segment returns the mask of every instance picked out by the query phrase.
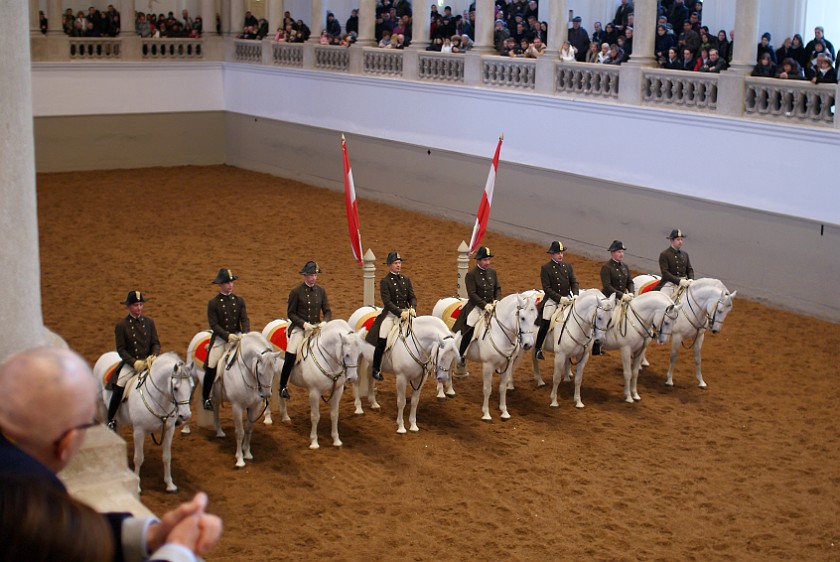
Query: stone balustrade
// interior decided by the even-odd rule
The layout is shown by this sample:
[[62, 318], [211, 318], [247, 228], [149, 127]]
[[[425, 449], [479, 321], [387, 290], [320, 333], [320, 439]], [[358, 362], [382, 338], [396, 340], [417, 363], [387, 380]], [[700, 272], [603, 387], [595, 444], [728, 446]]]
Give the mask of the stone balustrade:
[[[408, 52], [402, 50], [318, 45], [314, 43], [277, 43], [267, 39], [260, 41], [216, 37], [201, 39], [79, 38], [33, 36], [33, 62], [94, 60], [147, 61], [172, 60], [228, 61], [242, 63], [445, 83], [458, 85], [616, 102], [621, 88], [620, 74], [624, 73], [626, 87], [642, 89], [633, 102], [648, 106], [766, 120], [778, 123], [840, 129], [840, 121], [834, 108], [839, 86], [811, 84], [807, 82], [756, 78], [740, 75], [731, 70], [719, 75], [636, 66], [631, 63], [621, 66], [560, 62], [549, 64], [535, 59], [511, 58], [474, 53], [456, 54], [421, 51]], [[729, 93], [722, 104], [717, 96]], [[46, 41], [52, 48], [43, 48]]]

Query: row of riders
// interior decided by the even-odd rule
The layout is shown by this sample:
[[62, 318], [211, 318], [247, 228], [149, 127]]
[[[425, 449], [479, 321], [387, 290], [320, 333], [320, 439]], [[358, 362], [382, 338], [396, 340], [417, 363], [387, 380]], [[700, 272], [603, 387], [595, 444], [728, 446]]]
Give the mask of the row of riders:
[[[449, 369], [454, 362], [463, 373], [466, 357], [483, 363], [484, 387], [483, 419], [491, 419], [488, 404], [494, 373], [499, 374], [500, 410], [503, 419], [508, 418], [504, 392], [512, 386], [512, 373], [524, 350], [534, 347], [533, 365], [535, 382], [542, 387], [538, 364], [546, 350], [556, 354], [551, 406], [557, 406], [557, 388], [562, 377], [567, 380], [575, 365], [575, 404], [581, 408], [580, 385], [586, 360], [604, 349], [620, 349], [624, 368], [626, 402], [640, 400], [635, 386], [645, 347], [653, 338], [663, 344], [677, 326], [684, 302], [692, 312], [682, 314], [694, 330], [695, 360], [700, 386], [705, 386], [699, 368], [699, 344], [706, 329], [716, 332], [730, 309], [732, 296], [718, 280], [706, 280], [714, 283], [713, 297], [701, 301], [691, 295], [694, 272], [687, 253], [681, 250], [685, 234], [677, 228], [669, 234], [670, 245], [659, 257], [661, 275], [652, 292], [639, 296], [632, 305], [636, 287], [624, 260], [625, 245], [617, 239], [609, 246], [610, 258], [601, 268], [602, 289], [580, 290], [572, 265], [564, 260], [565, 245], [553, 240], [547, 251], [551, 258], [541, 269], [542, 295], [532, 292], [502, 297], [497, 272], [490, 267], [493, 256], [488, 247], [480, 247], [475, 255], [476, 265], [465, 277], [468, 300], [454, 303], [461, 308], [451, 331], [443, 321], [441, 307], [436, 305], [434, 317], [415, 317], [417, 301], [410, 278], [402, 274], [403, 256], [392, 250], [387, 258], [388, 273], [380, 281], [382, 308], [369, 330], [357, 333], [343, 320], [333, 321], [326, 291], [316, 282], [320, 269], [314, 261], [307, 262], [300, 271], [304, 281], [289, 292], [286, 354], [277, 353], [265, 338], [251, 331], [244, 299], [232, 292], [237, 277], [228, 269], [220, 269], [213, 282], [220, 291], [209, 301], [207, 314], [211, 333], [204, 369], [202, 405], [214, 413], [217, 435], [222, 435], [217, 418], [221, 390], [213, 391], [221, 361], [227, 371], [238, 363], [244, 364], [241, 379], [252, 397], [237, 405], [225, 380], [225, 396], [232, 404], [237, 436], [237, 467], [250, 457], [250, 430], [260, 413], [255, 404], [271, 397], [271, 379], [282, 361], [279, 389], [282, 416], [286, 419], [285, 402], [291, 397], [287, 386], [295, 366], [310, 358], [320, 373], [332, 379], [332, 386], [309, 392], [313, 423], [310, 447], [317, 448], [317, 413], [321, 394], [330, 393], [333, 445], [340, 445], [337, 426], [338, 406], [344, 382], [356, 382], [361, 371], [381, 381], [383, 367], [396, 375], [398, 402], [398, 432], [405, 432], [403, 421], [407, 382], [412, 385], [410, 429], [416, 432], [416, 406], [425, 377], [434, 372], [439, 384], [447, 383], [446, 395], [454, 395]], [[161, 349], [153, 319], [142, 314], [145, 297], [138, 291], [131, 291], [124, 302], [129, 312], [114, 328], [119, 363], [109, 380], [108, 426], [115, 430], [115, 418], [127, 384], [134, 376], [147, 377]], [[192, 385], [191, 379], [172, 413], [156, 417], [166, 427], [169, 416], [188, 420]], [[188, 375], [178, 368], [177, 355], [173, 355], [169, 385], [171, 391]], [[142, 460], [142, 435], [135, 434], [135, 471]], [[339, 324], [330, 345], [320, 341], [329, 336], [328, 324]], [[673, 348], [667, 384], [671, 384], [676, 352]], [[242, 429], [242, 410], [248, 410], [247, 428]], [[368, 391], [371, 407], [378, 408], [373, 391]], [[359, 359], [370, 364], [370, 370], [358, 368]], [[165, 472], [168, 490], [171, 484], [168, 468]], [[357, 390], [356, 411], [362, 413]], [[171, 428], [163, 437], [171, 443]], [[361, 334], [371, 347], [361, 345]], [[249, 370], [253, 383], [245, 382]], [[539, 325], [535, 340], [533, 326]], [[335, 383], [343, 375], [339, 389]]]

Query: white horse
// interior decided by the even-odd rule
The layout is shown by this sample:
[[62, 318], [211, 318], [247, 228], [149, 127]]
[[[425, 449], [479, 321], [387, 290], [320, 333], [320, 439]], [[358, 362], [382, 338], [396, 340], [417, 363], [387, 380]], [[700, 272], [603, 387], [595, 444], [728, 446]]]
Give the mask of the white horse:
[[[489, 399], [492, 392], [492, 379], [494, 372], [500, 375], [499, 387], [501, 419], [510, 419], [506, 404], [506, 394], [510, 380], [523, 352], [531, 349], [535, 341], [535, 321], [538, 315], [534, 297], [521, 294], [513, 294], [505, 297], [499, 302], [490, 314], [484, 314], [475, 326], [475, 338], [469, 346], [466, 355], [468, 359], [479, 361], [483, 364], [483, 420], [492, 420], [489, 409]], [[440, 299], [435, 306], [435, 311], [446, 309], [454, 304], [449, 302], [457, 299]], [[447, 387], [447, 395], [454, 395], [454, 391]], [[451, 377], [447, 384], [451, 386]]]
[[[338, 425], [340, 404], [346, 382], [352, 383], [358, 379], [358, 363], [362, 350], [362, 340], [346, 321], [338, 319], [327, 322], [323, 329], [315, 329], [310, 336], [304, 340], [297, 355], [297, 361], [291, 372], [290, 382], [296, 386], [307, 389], [309, 398], [311, 426], [309, 449], [319, 449], [317, 429], [320, 418], [320, 401], [330, 404], [331, 432], [334, 446], [339, 447], [343, 444], [339, 437]], [[280, 413], [282, 421], [289, 422], [286, 400], [280, 397]]]
[[[143, 373], [137, 378], [131, 379], [127, 385], [125, 401], [118, 411], [116, 418], [118, 422], [133, 425], [134, 457], [134, 471], [139, 480], [140, 469], [144, 460], [144, 443], [147, 434], [151, 434], [154, 440], [154, 432], [160, 432], [166, 491], [173, 493], [178, 490], [171, 477], [171, 446], [176, 423], [188, 421], [190, 417], [190, 400], [195, 386], [189, 371], [182, 360], [172, 351], [157, 357], [150, 370]], [[96, 362], [94, 368], [95, 375], [104, 381], [122, 361], [116, 351], [104, 353]], [[112, 391], [104, 389], [102, 395], [106, 408], [110, 401]]]
[[[280, 366], [281, 354], [273, 351], [271, 344], [257, 331], [243, 334], [238, 344], [228, 345], [217, 366], [218, 377], [212, 389], [214, 426], [217, 437], [225, 437], [219, 422], [219, 409], [223, 398], [231, 403], [236, 439], [236, 467], [245, 467], [245, 459], [251, 460], [250, 440], [254, 422], [262, 412], [271, 393], [271, 385], [275, 374], [279, 372]], [[195, 363], [196, 356], [194, 344], [203, 340], [200, 332], [191, 342], [188, 351], [189, 365], [194, 371], [199, 368]], [[247, 413], [247, 419], [243, 425], [242, 412]], [[203, 332], [205, 336], [209, 338], [209, 332]]]
[[[580, 390], [583, 374], [596, 333], [602, 338], [609, 325], [614, 308], [615, 295], [607, 299], [598, 289], [586, 289], [574, 298], [571, 304], [561, 309], [556, 314], [556, 324], [548, 331], [543, 345], [543, 349], [554, 353], [553, 384], [551, 394], [551, 407], [558, 407], [557, 392], [561, 379], [568, 381], [572, 365], [576, 365], [574, 401], [577, 408], [584, 408], [580, 394]], [[540, 373], [538, 360], [533, 355], [533, 374], [538, 387], [545, 385]]]
[[658, 291], [653, 291], [639, 296], [628, 302], [615, 307], [610, 324], [602, 340], [600, 333], [596, 335], [596, 341], [601, 342], [601, 348], [608, 350], [620, 349], [625, 383], [624, 393], [626, 402], [632, 403], [641, 399], [637, 391], [637, 381], [645, 347], [654, 339], [662, 345], [670, 335], [682, 305], [673, 303], [670, 298]]
[[[398, 335], [391, 348], [384, 353], [382, 360], [382, 370], [396, 375], [397, 406], [397, 433], [405, 434], [404, 414], [407, 386], [411, 385], [412, 391], [409, 418], [409, 429], [413, 432], [419, 431], [416, 421], [417, 409], [423, 385], [428, 377], [433, 374], [438, 382], [444, 382], [449, 379], [452, 365], [458, 360], [460, 337], [453, 336], [446, 324], [439, 318], [431, 316], [419, 316], [410, 321], [400, 323]], [[357, 414], [363, 413], [362, 406], [362, 395], [372, 396], [371, 407], [375, 404], [374, 384], [372, 378], [372, 361], [374, 346], [366, 343], [364, 347], [364, 365], [357, 385], [355, 403]], [[363, 327], [359, 337], [364, 337], [368, 329]]]
[[[733, 299], [738, 291], [730, 293], [721, 281], [711, 278], [703, 278], [692, 281], [688, 288], [681, 291], [671, 283], [666, 283], [661, 292], [677, 300], [682, 306], [681, 313], [672, 331], [670, 362], [665, 385], [673, 386], [673, 374], [680, 348], [685, 340], [693, 341], [688, 347], [693, 347], [696, 379], [700, 388], [707, 388], [701, 372], [701, 350], [707, 330], [715, 334], [719, 332], [726, 317], [733, 308]], [[635, 287], [650, 287], [652, 282], [658, 283], [659, 277], [651, 275], [641, 275], [634, 278]]]

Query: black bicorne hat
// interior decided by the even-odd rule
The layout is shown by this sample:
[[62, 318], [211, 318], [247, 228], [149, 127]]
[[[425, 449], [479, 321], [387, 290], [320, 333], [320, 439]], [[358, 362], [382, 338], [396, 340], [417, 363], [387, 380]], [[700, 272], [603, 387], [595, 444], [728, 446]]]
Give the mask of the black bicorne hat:
[[126, 299], [121, 304], [127, 305], [131, 305], [140, 302], [146, 302], [147, 300], [144, 296], [140, 291], [130, 291], [127, 295]]
[[625, 250], [627, 249], [624, 245], [620, 240], [614, 240], [611, 244], [607, 250], [611, 252], [621, 250]]
[[668, 237], [669, 240], [672, 240], [676, 238], [686, 238], [686, 234], [680, 229], [678, 228], [672, 230]]
[[494, 257], [489, 248], [490, 247], [482, 246], [478, 248], [474, 259], [479, 260]]
[[388, 253], [386, 260], [385, 265], [390, 265], [396, 261], [406, 261], [397, 251], [392, 251]]
[[320, 274], [321, 271], [316, 262], [310, 260], [304, 265], [300, 272], [301, 275], [309, 275]]
[[550, 253], [549, 254], [565, 252], [567, 248], [563, 244], [562, 242], [554, 240], [556, 241], [552, 241], [546, 253]]
[[237, 280], [239, 278], [235, 275], [234, 275], [230, 269], [221, 268], [218, 272], [215, 278], [211, 283], [214, 284], [221, 284], [226, 283]]

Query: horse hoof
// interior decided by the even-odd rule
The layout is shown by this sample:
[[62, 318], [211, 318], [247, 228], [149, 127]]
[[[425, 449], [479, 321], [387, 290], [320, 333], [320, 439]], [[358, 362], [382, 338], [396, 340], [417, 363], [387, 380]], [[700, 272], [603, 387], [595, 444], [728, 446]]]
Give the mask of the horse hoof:
[[550, 405], [550, 407], [555, 408], [559, 407], [559, 403], [555, 401], [553, 401]]
[[625, 398], [625, 402], [633, 404], [634, 402], [633, 398], [629, 396]]
[[406, 434], [407, 432], [405, 428], [403, 427], [401, 427], [397, 429], [397, 433], [400, 434]]
[[180, 433], [185, 435], [191, 433], [190, 427], [188, 425], [183, 427]]
[[546, 386], [546, 383], [543, 381], [539, 381], [536, 386], [537, 388], [541, 388]]
[[666, 386], [673, 387], [674, 385], [673, 381], [666, 381], [665, 384]]
[[215, 438], [222, 438], [226, 437], [226, 434], [222, 431], [218, 431], [215, 436], [217, 437]]
[[491, 421], [492, 419], [492, 418], [488, 413], [487, 415], [483, 415], [481, 419], [484, 421]]
[[178, 492], [178, 490], [177, 486], [172, 486], [171, 488], [169, 487], [166, 488], [166, 492], [172, 494], [174, 494]]
[[341, 447], [343, 446], [343, 442], [339, 440], [337, 440], [333, 442], [333, 446], [336, 447]]
[[379, 404], [370, 405], [371, 409], [378, 410], [381, 408]]
[[420, 430], [418, 426], [414, 425], [415, 426], [410, 427], [410, 431], [413, 432], [419, 432], [419, 430]]
[[320, 448], [319, 444], [316, 441], [309, 446], [310, 449], [315, 450]]
[[650, 364], [646, 359], [642, 361], [641, 366], [642, 367], [649, 367], [650, 365]]
[[253, 456], [251, 453], [247, 453], [244, 455], [244, 459], [249, 460], [253, 460]]
[[708, 388], [705, 382], [702, 382], [698, 384], [699, 388], [704, 389]]
[[436, 397], [436, 398], [441, 399], [446, 399], [446, 394], [442, 392], [439, 392]]
[[511, 418], [511, 415], [507, 412], [503, 412], [500, 417], [501, 417], [502, 420], [507, 420]]
[[245, 466], [245, 462], [242, 460], [237, 460], [236, 464], [235, 462], [235, 467], [238, 468], [246, 467]]
[[634, 401], [640, 401], [641, 399], [642, 398], [638, 395], [634, 395], [633, 398]]
[[585, 407], [583, 403], [581, 402], [577, 402], [575, 406], [575, 407], [579, 409], [583, 409]]
[[364, 414], [364, 410], [361, 408], [359, 408], [354, 411], [355, 416], [356, 415], [362, 415]]

